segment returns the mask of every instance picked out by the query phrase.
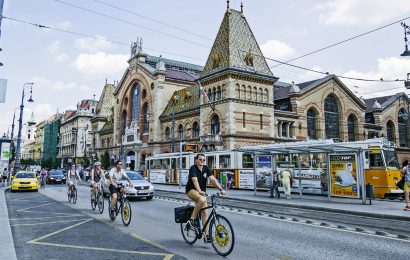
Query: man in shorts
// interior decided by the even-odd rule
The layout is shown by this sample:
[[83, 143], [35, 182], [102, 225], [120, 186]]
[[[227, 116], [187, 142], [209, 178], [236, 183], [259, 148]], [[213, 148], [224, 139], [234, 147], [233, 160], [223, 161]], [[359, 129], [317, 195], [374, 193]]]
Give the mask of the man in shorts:
[[[207, 207], [207, 201], [205, 196], [206, 192], [206, 187], [207, 179], [209, 178], [212, 184], [216, 186], [220, 191], [223, 196], [225, 192], [220, 185], [217, 180], [213, 175], [212, 171], [205, 164], [205, 154], [198, 154], [195, 159], [195, 164], [190, 167], [187, 185], [186, 186], [186, 195], [196, 203], [190, 219], [188, 224], [191, 229], [195, 229], [195, 220], [200, 210]], [[202, 222], [204, 225], [208, 217], [207, 215], [207, 211], [203, 209], [202, 214]], [[206, 227], [205, 232], [205, 241], [210, 242], [208, 231], [208, 227]]]
[[128, 182], [130, 187], [134, 186], [133, 185], [131, 179], [130, 179], [122, 168], [123, 164], [121, 160], [115, 161], [115, 165], [111, 170], [108, 177], [110, 183], [109, 188], [111, 195], [111, 205], [109, 206], [111, 214], [112, 214], [115, 208], [117, 201], [117, 193], [121, 192], [123, 195], [125, 191], [124, 187], [120, 187], [119, 185], [122, 178], [126, 179]]

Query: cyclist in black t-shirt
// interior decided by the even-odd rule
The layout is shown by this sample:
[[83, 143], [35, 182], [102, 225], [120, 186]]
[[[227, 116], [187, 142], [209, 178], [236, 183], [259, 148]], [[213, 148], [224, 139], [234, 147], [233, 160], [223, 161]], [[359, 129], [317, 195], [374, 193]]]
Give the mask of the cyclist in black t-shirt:
[[[220, 185], [217, 180], [213, 175], [212, 171], [205, 164], [205, 154], [198, 154], [195, 158], [195, 164], [190, 167], [187, 185], [186, 186], [186, 195], [196, 203], [189, 222], [190, 228], [195, 229], [195, 219], [199, 211], [203, 208], [207, 207], [207, 201], [205, 197], [207, 177], [221, 192], [221, 196], [225, 194], [225, 192]], [[207, 211], [203, 209], [202, 214], [202, 221], [204, 225], [207, 218]], [[205, 232], [206, 236], [205, 240], [209, 242], [208, 229], [206, 226]]]

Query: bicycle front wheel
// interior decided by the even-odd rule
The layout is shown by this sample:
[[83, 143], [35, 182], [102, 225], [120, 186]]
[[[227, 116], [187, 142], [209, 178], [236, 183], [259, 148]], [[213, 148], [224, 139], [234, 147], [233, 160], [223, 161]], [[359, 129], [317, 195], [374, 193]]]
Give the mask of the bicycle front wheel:
[[187, 223], [181, 223], [181, 232], [184, 239], [186, 243], [190, 244], [190, 245], [194, 244], [197, 240], [198, 238], [196, 233], [195, 230], [191, 229]]
[[72, 198], [73, 204], [76, 204], [77, 198], [77, 190], [75, 186], [73, 186], [72, 191]]
[[128, 226], [130, 223], [132, 214], [131, 207], [131, 206], [128, 200], [124, 199], [121, 209], [121, 213], [122, 221], [125, 226]]
[[91, 191], [90, 201], [92, 210], [95, 210], [96, 209], [96, 205], [97, 201], [94, 201], [93, 198], [93, 194]]
[[216, 213], [216, 217], [211, 221], [209, 234], [212, 241], [212, 245], [214, 249], [219, 255], [224, 256], [229, 255], [232, 251], [234, 247], [234, 243], [235, 239], [234, 235], [234, 231], [228, 219]]
[[104, 199], [103, 194], [99, 193], [97, 193], [97, 203], [100, 214], [102, 214], [104, 210]]

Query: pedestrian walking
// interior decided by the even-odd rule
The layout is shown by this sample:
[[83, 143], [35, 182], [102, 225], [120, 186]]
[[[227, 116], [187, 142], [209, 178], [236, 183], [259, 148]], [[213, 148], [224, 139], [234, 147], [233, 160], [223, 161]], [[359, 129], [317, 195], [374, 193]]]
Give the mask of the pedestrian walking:
[[405, 201], [406, 205], [404, 209], [404, 210], [409, 211], [410, 211], [410, 202], [409, 198], [410, 188], [410, 164], [408, 164], [401, 170], [401, 174], [403, 177], [405, 182], [404, 185]]
[[272, 182], [270, 192], [271, 190], [271, 197], [275, 197], [279, 199], [280, 197], [279, 189], [278, 189], [280, 185], [280, 177], [278, 172], [275, 168], [272, 173]]
[[281, 172], [281, 180], [283, 185], [285, 196], [288, 199], [292, 198], [291, 197], [291, 174], [289, 168], [284, 168], [286, 169]]

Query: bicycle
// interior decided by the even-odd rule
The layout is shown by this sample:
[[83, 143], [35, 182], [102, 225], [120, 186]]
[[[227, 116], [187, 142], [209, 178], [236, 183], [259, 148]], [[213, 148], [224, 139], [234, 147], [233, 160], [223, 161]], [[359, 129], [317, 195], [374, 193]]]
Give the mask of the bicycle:
[[46, 183], [46, 176], [43, 176], [42, 180], [41, 178], [40, 187], [41, 189], [45, 189]]
[[126, 195], [119, 191], [123, 186], [122, 184], [118, 184], [117, 201], [115, 209], [113, 213], [111, 211], [111, 201], [112, 199], [110, 195], [109, 197], [109, 201], [108, 206], [109, 204], [109, 209], [108, 213], [111, 220], [112, 220], [113, 222], [121, 211], [121, 218], [124, 225], [124, 226], [128, 226], [130, 224], [131, 220], [132, 213], [131, 206], [129, 202], [126, 197]]
[[77, 190], [75, 184], [73, 183], [69, 189], [68, 194], [68, 202], [71, 202], [71, 199], [73, 204], [76, 204], [77, 198]]
[[[191, 229], [187, 223], [181, 223], [181, 232], [185, 242], [191, 245], [204, 236], [204, 242], [205, 240], [205, 228], [209, 225], [209, 237], [211, 241], [213, 247], [217, 254], [222, 256], [226, 256], [230, 254], [234, 247], [235, 238], [234, 235], [234, 231], [230, 223], [227, 218], [217, 213], [216, 206], [219, 202], [216, 197], [220, 197], [220, 193], [206, 196], [207, 198], [211, 198], [211, 205], [205, 208], [201, 209], [197, 216], [195, 220], [195, 230]], [[201, 212], [210, 208], [212, 208], [211, 214], [209, 216], [203, 227], [202, 228]], [[224, 251], [222, 250], [227, 249]]]
[[97, 190], [95, 195], [95, 199], [93, 201], [93, 192], [91, 188], [91, 206], [92, 210], [95, 210], [97, 206], [99, 206], [98, 207], [100, 214], [102, 214], [104, 210], [104, 199], [101, 182], [98, 182], [97, 185]]

